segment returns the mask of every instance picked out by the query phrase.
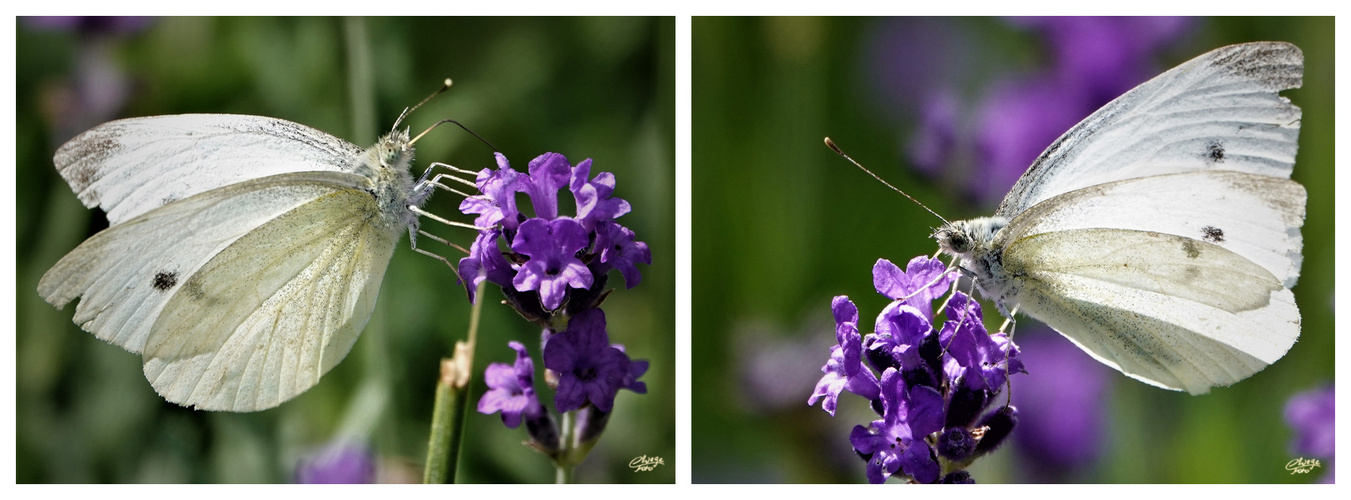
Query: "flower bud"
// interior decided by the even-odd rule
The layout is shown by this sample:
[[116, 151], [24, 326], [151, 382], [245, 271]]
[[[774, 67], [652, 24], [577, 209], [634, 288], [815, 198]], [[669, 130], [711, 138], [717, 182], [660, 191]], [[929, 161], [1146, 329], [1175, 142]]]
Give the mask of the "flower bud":
[[1002, 444], [1006, 437], [1011, 433], [1017, 422], [1017, 409], [1012, 406], [1003, 406], [982, 418], [978, 426], [988, 427], [977, 446], [977, 453], [982, 454], [992, 451]]

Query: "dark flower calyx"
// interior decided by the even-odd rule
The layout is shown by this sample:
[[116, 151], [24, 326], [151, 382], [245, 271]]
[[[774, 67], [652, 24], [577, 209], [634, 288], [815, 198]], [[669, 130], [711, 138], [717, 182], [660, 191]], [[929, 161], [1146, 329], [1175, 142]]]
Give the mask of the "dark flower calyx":
[[958, 382], [953, 393], [948, 407], [947, 416], [944, 427], [948, 428], [969, 426], [980, 414], [988, 402], [990, 394], [982, 389], [971, 389], [964, 383]]
[[940, 481], [941, 484], [976, 484], [975, 480], [970, 475], [968, 471], [960, 470], [951, 473], [943, 477]]
[[900, 363], [888, 350], [884, 345], [879, 344], [875, 344], [864, 351], [866, 355], [868, 362], [877, 372], [884, 372], [888, 368], [902, 369]]
[[988, 427], [976, 448], [978, 454], [983, 454], [992, 451], [1001, 445], [1017, 424], [1017, 411], [1015, 407], [1009, 406], [1003, 406], [982, 418], [978, 426]]
[[947, 459], [958, 462], [965, 460], [977, 448], [977, 443], [971, 432], [964, 428], [957, 427], [948, 429], [940, 435], [937, 445], [938, 453]]
[[907, 387], [927, 386], [936, 389], [940, 389], [938, 380], [934, 376], [931, 371], [923, 367], [902, 371], [902, 377]]
[[930, 370], [935, 373], [942, 373], [942, 357], [943, 349], [940, 343], [937, 335], [930, 335], [919, 345], [919, 354]]

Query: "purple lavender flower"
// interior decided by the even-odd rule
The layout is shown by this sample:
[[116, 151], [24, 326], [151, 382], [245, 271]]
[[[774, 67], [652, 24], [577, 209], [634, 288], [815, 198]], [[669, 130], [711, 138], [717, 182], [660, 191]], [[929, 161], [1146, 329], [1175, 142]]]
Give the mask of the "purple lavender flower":
[[[578, 411], [570, 429], [560, 429], [552, 414], [541, 405], [533, 389], [533, 363], [521, 343], [509, 343], [518, 352], [514, 366], [493, 362], [483, 374], [490, 388], [478, 403], [480, 413], [501, 412], [504, 424], [513, 429], [524, 422], [529, 437], [528, 445], [554, 459], [560, 466], [573, 465], [582, 459], [608, 423], [617, 392], [622, 388], [645, 394], [648, 386], [639, 379], [649, 370], [648, 360], [631, 360], [621, 344], [610, 345], [604, 313], [598, 308], [611, 291], [606, 288], [608, 270], [618, 269], [630, 289], [641, 281], [636, 263], [652, 264], [651, 254], [646, 244], [635, 240], [634, 232], [612, 221], [632, 210], [627, 201], [614, 197], [615, 176], [605, 171], [590, 179], [592, 161], [588, 159], [573, 167], [562, 154], [546, 153], [530, 161], [527, 175], [512, 169], [505, 156], [496, 153], [497, 170], [485, 169], [477, 173], [475, 185], [482, 194], [468, 197], [459, 207], [463, 213], [474, 215], [479, 233], [467, 256], [459, 261], [458, 270], [474, 301], [474, 289], [485, 280], [500, 285], [507, 302], [525, 319], [544, 327], [541, 342], [546, 384], [555, 389], [554, 406], [559, 413]], [[565, 185], [575, 198], [576, 217], [560, 215], [558, 193]], [[535, 217], [527, 217], [516, 204], [516, 193], [527, 193]], [[564, 332], [555, 330], [563, 319], [568, 324]], [[562, 431], [570, 431], [568, 443], [561, 440]], [[509, 241], [509, 250], [502, 250], [502, 241]]]
[[479, 283], [485, 279], [500, 286], [506, 286], [511, 284], [516, 272], [512, 265], [505, 259], [497, 247], [497, 239], [500, 233], [495, 230], [480, 233], [471, 247], [469, 256], [460, 260], [459, 265], [459, 275], [463, 277], [470, 277], [467, 286], [470, 301], [474, 302], [476, 298], [474, 294]]
[[[536, 217], [552, 220], [558, 217], [557, 202], [557, 192], [563, 187], [568, 185], [571, 175], [571, 167], [563, 155], [556, 153], [547, 153], [532, 160], [528, 165], [529, 179], [524, 182], [525, 192], [529, 195]], [[589, 161], [585, 162], [589, 171]]]
[[838, 296], [833, 299], [832, 310], [835, 317], [837, 345], [832, 346], [830, 360], [821, 369], [825, 374], [818, 383], [813, 393], [808, 400], [808, 405], [814, 405], [817, 400], [824, 397], [822, 408], [833, 416], [835, 412], [839, 395], [845, 389], [871, 400], [877, 398], [879, 389], [876, 376], [862, 365], [862, 341], [857, 328], [858, 318], [858, 309], [846, 296]]
[[922, 483], [931, 483], [938, 479], [939, 467], [932, 455], [931, 449], [924, 440], [927, 435], [940, 429], [942, 420], [942, 397], [931, 388], [921, 386], [908, 391], [898, 371], [889, 369], [883, 373], [881, 384], [881, 398], [884, 409], [883, 419], [872, 422], [871, 429], [856, 425], [851, 433], [850, 440], [856, 451], [868, 457], [867, 475], [870, 483], [878, 484], [900, 471]]
[[538, 290], [544, 308], [551, 310], [561, 306], [567, 287], [590, 289], [593, 279], [591, 271], [574, 255], [589, 244], [587, 233], [577, 221], [567, 218], [547, 221], [533, 217], [522, 223], [512, 244], [513, 251], [531, 258], [520, 269], [512, 281], [516, 291]]
[[576, 217], [588, 231], [595, 229], [597, 224], [614, 219], [629, 212], [631, 208], [628, 202], [619, 198], [611, 198], [615, 184], [614, 175], [608, 172], [601, 172], [592, 180], [588, 181], [591, 163], [591, 158], [583, 161], [573, 168], [569, 187], [576, 200]]
[[609, 344], [604, 313], [598, 309], [588, 309], [572, 317], [567, 330], [550, 337], [544, 348], [543, 356], [545, 367], [558, 374], [558, 385], [555, 395], [555, 405], [560, 413], [580, 408], [588, 402], [601, 411], [608, 413], [612, 410], [614, 399], [618, 389], [635, 385], [632, 363], [625, 353]]
[[1290, 397], [1285, 406], [1284, 417], [1287, 423], [1295, 432], [1295, 437], [1290, 444], [1290, 453], [1295, 456], [1321, 458], [1330, 460], [1334, 458], [1335, 446], [1335, 388], [1330, 384], [1323, 387], [1299, 393]]
[[600, 264], [597, 271], [603, 273], [611, 269], [618, 269], [625, 280], [626, 288], [632, 288], [640, 282], [641, 277], [636, 265], [639, 261], [651, 265], [651, 253], [647, 246], [644, 242], [634, 240], [634, 232], [614, 222], [607, 221], [601, 223], [596, 229], [596, 240], [595, 247], [600, 253]]
[[[615, 177], [604, 171], [589, 179], [592, 163], [588, 158], [573, 168], [562, 154], [547, 153], [530, 161], [527, 175], [512, 169], [505, 156], [498, 153], [496, 157], [498, 168], [479, 171], [475, 184], [482, 194], [466, 198], [459, 207], [463, 213], [476, 215], [475, 224], [481, 231], [468, 255], [459, 262], [459, 275], [469, 289], [472, 301], [475, 287], [485, 279], [502, 287], [508, 301], [523, 317], [548, 328], [555, 315], [573, 313], [598, 306], [608, 293], [605, 274], [612, 269], [618, 269], [630, 289], [641, 281], [637, 263], [652, 264], [651, 252], [644, 242], [636, 241], [634, 232], [612, 221], [632, 210], [627, 201], [613, 197]], [[576, 218], [558, 214], [558, 193], [566, 185], [574, 196], [577, 208]], [[536, 216], [527, 218], [516, 205], [516, 193], [527, 193]], [[499, 237], [509, 243], [510, 251], [499, 250]], [[567, 303], [567, 312], [557, 309]]]
[[508, 345], [518, 353], [514, 364], [491, 363], [485, 371], [484, 376], [485, 381], [490, 390], [485, 392], [478, 403], [477, 410], [485, 415], [501, 411], [502, 422], [510, 429], [520, 426], [523, 416], [536, 417], [543, 411], [533, 387], [534, 364], [523, 344], [511, 340]]
[[636, 380], [646, 373], [649, 368], [649, 361], [645, 359], [641, 360], [635, 360], [631, 361], [629, 372], [626, 374], [621, 382], [621, 388], [626, 389], [639, 394], [646, 394], [647, 388], [645, 382]]
[[501, 222], [506, 229], [515, 230], [519, 223], [519, 212], [516, 205], [515, 194], [523, 190], [522, 181], [524, 176], [511, 168], [507, 158], [500, 153], [494, 153], [499, 168], [496, 170], [484, 169], [478, 173], [475, 184], [483, 195], [466, 198], [460, 205], [460, 209], [463, 213], [480, 215], [475, 221], [475, 226], [487, 228]]
[[296, 469], [295, 477], [296, 483], [311, 484], [351, 484], [374, 483], [376, 473], [375, 457], [363, 444], [350, 442], [340, 442], [328, 446], [316, 453], [301, 460]]
[[924, 256], [917, 256], [909, 261], [905, 271], [901, 271], [899, 267], [885, 259], [880, 259], [874, 264], [873, 271], [874, 285], [878, 293], [894, 300], [903, 300], [906, 304], [923, 313], [926, 319], [932, 320], [932, 300], [941, 297], [957, 277], [956, 273], [948, 271], [947, 267], [941, 261]]
[[870, 334], [864, 342], [870, 353], [879, 353], [869, 357], [874, 367], [880, 370], [890, 367], [905, 369], [915, 369], [921, 367], [923, 363], [919, 352], [920, 346], [932, 330], [930, 320], [923, 311], [915, 308], [902, 301], [897, 301], [889, 305], [878, 315], [875, 327], [877, 334]]
[[988, 334], [981, 320], [981, 312], [979, 304], [961, 292], [955, 292], [947, 308], [948, 320], [940, 333], [940, 338], [947, 348], [944, 369], [951, 380], [960, 380], [970, 389], [994, 392], [1003, 386], [1010, 373], [1026, 373], [1021, 361], [1014, 358], [1019, 352], [1003, 333]]
[[[944, 310], [945, 319], [941, 331], [934, 331], [932, 304], [955, 278], [942, 264], [922, 256], [911, 260], [905, 273], [885, 259], [874, 264], [874, 285], [878, 292], [894, 300], [876, 319], [876, 331], [860, 340], [857, 308], [843, 295], [832, 300], [836, 321], [837, 345], [831, 347], [831, 359], [821, 371], [825, 373], [808, 402], [809, 406], [824, 396], [823, 408], [833, 415], [839, 395], [845, 388], [866, 398], [883, 418], [866, 426], [856, 426], [849, 437], [854, 448], [867, 462], [868, 481], [878, 484], [897, 474], [923, 484], [940, 481], [939, 455], [946, 457], [944, 482], [973, 482], [968, 475], [952, 475], [976, 458], [997, 448], [1016, 426], [1017, 412], [1012, 406], [1003, 406], [983, 414], [1014, 373], [1025, 373], [1017, 348], [1003, 333], [986, 334], [979, 305], [964, 293], [953, 291]], [[870, 365], [883, 373], [880, 380], [861, 363], [865, 347]]]

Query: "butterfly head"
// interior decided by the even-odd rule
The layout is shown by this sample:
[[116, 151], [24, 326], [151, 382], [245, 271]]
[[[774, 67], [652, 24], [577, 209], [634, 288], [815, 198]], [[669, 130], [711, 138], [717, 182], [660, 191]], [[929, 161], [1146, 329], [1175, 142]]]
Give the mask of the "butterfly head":
[[955, 221], [944, 225], [936, 230], [933, 235], [943, 253], [957, 257], [970, 258], [973, 252], [979, 248], [987, 248], [992, 245], [996, 234], [1008, 223], [1007, 219], [1000, 217], [984, 217], [975, 219]]
[[381, 138], [374, 148], [377, 159], [383, 168], [398, 171], [407, 171], [413, 156], [413, 149], [408, 130], [395, 130]]

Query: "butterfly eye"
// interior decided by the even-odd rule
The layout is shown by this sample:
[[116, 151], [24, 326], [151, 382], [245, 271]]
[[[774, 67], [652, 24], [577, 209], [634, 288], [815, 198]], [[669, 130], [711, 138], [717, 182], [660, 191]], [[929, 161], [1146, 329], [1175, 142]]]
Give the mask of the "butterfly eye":
[[952, 249], [960, 253], [965, 253], [970, 251], [970, 240], [962, 233], [956, 232], [950, 234], [949, 243]]

